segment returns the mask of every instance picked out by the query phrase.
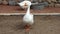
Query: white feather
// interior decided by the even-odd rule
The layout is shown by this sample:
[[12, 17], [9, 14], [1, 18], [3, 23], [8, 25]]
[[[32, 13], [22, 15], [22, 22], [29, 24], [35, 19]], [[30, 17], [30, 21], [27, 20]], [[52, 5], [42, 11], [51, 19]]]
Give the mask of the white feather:
[[[28, 8], [26, 7], [31, 5], [31, 2], [29, 1], [24, 1], [19, 3], [18, 4], [23, 8]], [[27, 6], [24, 6], [26, 2]]]
[[26, 23], [32, 25], [34, 22], [33, 18], [33, 14], [30, 13], [30, 4], [27, 9], [27, 11], [23, 18], [24, 23]]
[[27, 11], [23, 18], [23, 21], [24, 23], [32, 25], [34, 22], [33, 18], [33, 14], [30, 13], [30, 7], [32, 3], [29, 1], [26, 0], [20, 3], [18, 3], [21, 7], [25, 8], [24, 4], [25, 6], [25, 2], [27, 5], [26, 9], [27, 7]]

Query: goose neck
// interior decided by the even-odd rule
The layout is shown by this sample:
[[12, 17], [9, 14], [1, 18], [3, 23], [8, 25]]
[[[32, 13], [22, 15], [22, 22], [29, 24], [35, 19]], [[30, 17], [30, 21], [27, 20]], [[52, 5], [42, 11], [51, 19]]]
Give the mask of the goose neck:
[[30, 14], [30, 5], [27, 9], [27, 14]]

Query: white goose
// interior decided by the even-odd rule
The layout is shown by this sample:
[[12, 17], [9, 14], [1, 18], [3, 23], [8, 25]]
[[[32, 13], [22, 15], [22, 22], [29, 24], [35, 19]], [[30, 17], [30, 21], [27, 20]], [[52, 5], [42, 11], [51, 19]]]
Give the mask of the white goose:
[[26, 31], [30, 31], [28, 30], [32, 27], [31, 26], [34, 22], [33, 18], [33, 14], [30, 13], [30, 6], [28, 6], [27, 11], [23, 18], [23, 22], [27, 25], [25, 25]]
[[23, 18], [23, 22], [26, 24], [25, 27], [25, 28], [29, 30], [31, 26], [34, 22], [33, 18], [33, 14], [30, 13], [30, 7], [32, 3], [29, 1], [26, 1], [26, 0], [18, 4], [23, 8], [25, 8], [26, 6], [27, 10], [27, 11]]
[[29, 5], [26, 13], [24, 17], [23, 16], [23, 21], [28, 24], [32, 25], [34, 21], [33, 20], [33, 14], [30, 13], [30, 7]]

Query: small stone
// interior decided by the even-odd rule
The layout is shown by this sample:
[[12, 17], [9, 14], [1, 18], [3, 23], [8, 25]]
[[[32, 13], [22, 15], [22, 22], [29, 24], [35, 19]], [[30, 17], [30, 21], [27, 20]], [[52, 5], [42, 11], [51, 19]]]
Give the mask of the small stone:
[[9, 5], [14, 6], [17, 4], [16, 1], [12, 0], [9, 0]]
[[0, 4], [2, 4], [2, 0], [0, 0]]
[[2, 4], [7, 5], [9, 3], [5, 0], [3, 0], [2, 3]]

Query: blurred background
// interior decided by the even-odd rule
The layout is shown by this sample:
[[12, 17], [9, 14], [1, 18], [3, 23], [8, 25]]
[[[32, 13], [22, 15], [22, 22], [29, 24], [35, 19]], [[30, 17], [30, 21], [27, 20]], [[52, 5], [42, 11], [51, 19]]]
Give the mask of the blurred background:
[[[60, 0], [28, 0], [31, 1], [33, 3], [39, 2], [37, 3], [40, 3], [36, 5], [42, 5], [46, 6], [57, 7], [57, 6], [60, 7]], [[6, 5], [11, 5], [15, 6], [19, 4], [16, 3], [21, 2], [25, 0], [0, 0], [0, 6], [1, 4]]]

